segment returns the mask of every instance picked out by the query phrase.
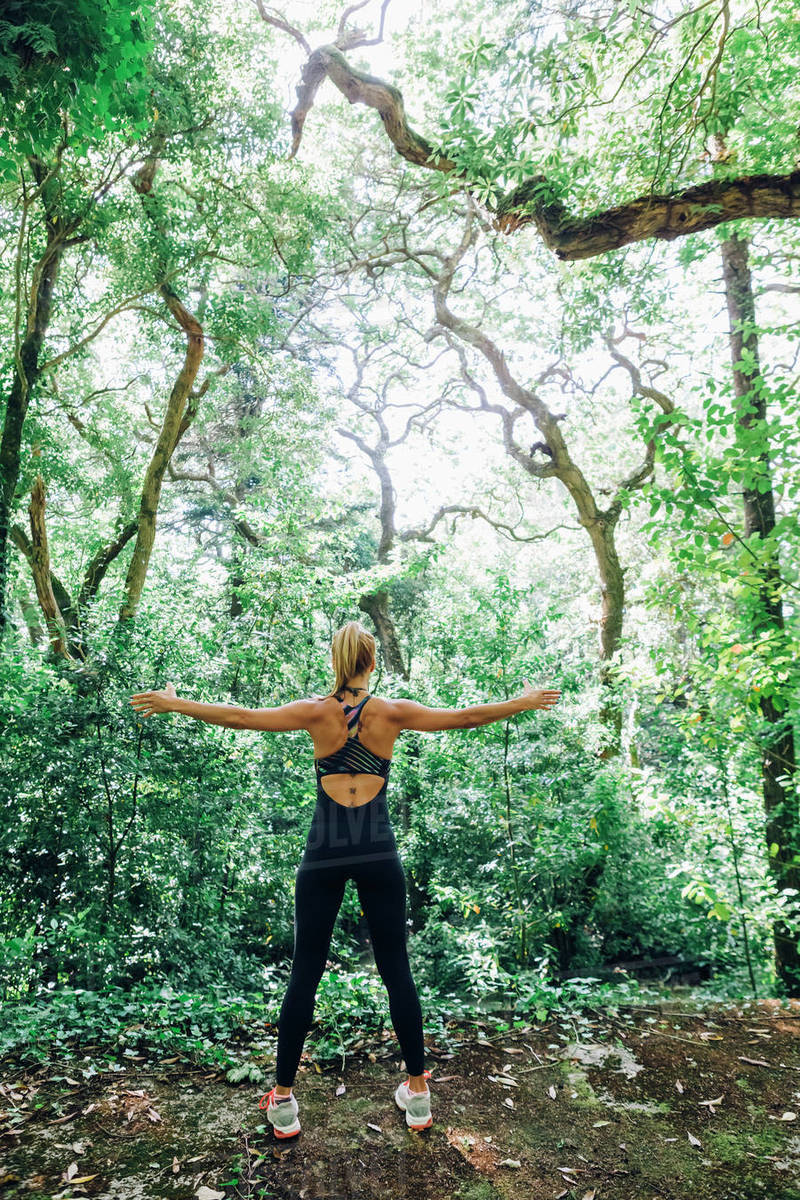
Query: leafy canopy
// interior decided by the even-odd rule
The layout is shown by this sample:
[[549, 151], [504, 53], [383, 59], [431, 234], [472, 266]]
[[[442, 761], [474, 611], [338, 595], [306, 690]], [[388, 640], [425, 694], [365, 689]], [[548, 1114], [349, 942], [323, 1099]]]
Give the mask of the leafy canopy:
[[74, 143], [91, 144], [106, 131], [139, 131], [145, 123], [149, 83], [143, 66], [153, 47], [150, 35], [154, 5], [151, 0], [131, 4], [123, 0], [5, 0], [0, 27], [0, 95], [3, 113], [0, 125], [0, 156], [5, 174], [12, 174], [18, 161], [29, 156], [47, 156], [64, 138]]

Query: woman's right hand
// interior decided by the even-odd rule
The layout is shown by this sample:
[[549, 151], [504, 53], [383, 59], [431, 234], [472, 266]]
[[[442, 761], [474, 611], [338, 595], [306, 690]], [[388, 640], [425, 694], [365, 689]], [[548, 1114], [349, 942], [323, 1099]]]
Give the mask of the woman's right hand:
[[528, 707], [532, 709], [543, 709], [548, 710], [554, 706], [558, 701], [561, 694], [560, 690], [550, 689], [537, 689], [532, 687], [527, 679], [523, 678], [524, 689], [522, 695], [529, 700]]

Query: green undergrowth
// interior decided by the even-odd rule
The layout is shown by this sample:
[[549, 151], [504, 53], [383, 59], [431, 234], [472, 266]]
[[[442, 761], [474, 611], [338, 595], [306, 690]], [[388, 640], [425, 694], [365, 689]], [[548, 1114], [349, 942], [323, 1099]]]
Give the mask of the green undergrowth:
[[[52, 1062], [76, 1064], [73, 1074], [89, 1075], [150, 1064], [162, 1064], [168, 1059], [224, 1071], [231, 1081], [265, 1082], [274, 1063], [277, 1023], [288, 976], [286, 968], [267, 970], [260, 990], [236, 991], [223, 982], [202, 991], [178, 990], [166, 981], [146, 981], [127, 988], [111, 987], [102, 992], [65, 988], [46, 990], [5, 1003], [0, 1021], [0, 1064], [20, 1068]], [[419, 989], [427, 1038], [442, 1052], [455, 1052], [469, 1037], [486, 1038], [593, 1011], [613, 1014], [619, 1006], [655, 1003], [670, 994], [630, 979], [613, 985], [592, 979], [570, 979], [554, 985], [539, 976], [520, 974], [513, 993], [463, 996], [423, 986]], [[377, 1057], [397, 1053], [384, 985], [375, 971], [328, 969], [323, 976], [317, 992], [313, 1026], [305, 1050], [321, 1067], [360, 1053]], [[682, 1006], [730, 999], [698, 988], [681, 994]]]

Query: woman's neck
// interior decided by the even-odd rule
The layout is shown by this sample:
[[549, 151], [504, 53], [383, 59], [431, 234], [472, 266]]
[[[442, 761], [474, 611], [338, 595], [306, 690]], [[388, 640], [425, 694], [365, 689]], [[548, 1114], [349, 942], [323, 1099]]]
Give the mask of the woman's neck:
[[355, 696], [362, 697], [368, 693], [368, 679], [361, 677], [355, 677], [342, 686], [341, 691], [345, 691]]

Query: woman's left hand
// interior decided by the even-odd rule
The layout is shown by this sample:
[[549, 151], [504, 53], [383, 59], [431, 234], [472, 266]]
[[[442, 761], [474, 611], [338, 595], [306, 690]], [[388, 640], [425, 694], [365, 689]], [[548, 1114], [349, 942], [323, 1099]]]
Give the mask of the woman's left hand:
[[532, 686], [527, 679], [523, 678], [524, 690], [522, 696], [528, 699], [530, 708], [548, 710], [554, 706], [558, 701], [561, 695], [561, 691], [557, 689], [537, 689]]
[[130, 703], [140, 715], [146, 717], [155, 713], [163, 713], [173, 711], [170, 701], [177, 698], [176, 690], [172, 684], [168, 684], [164, 690], [153, 690], [132, 695]]

